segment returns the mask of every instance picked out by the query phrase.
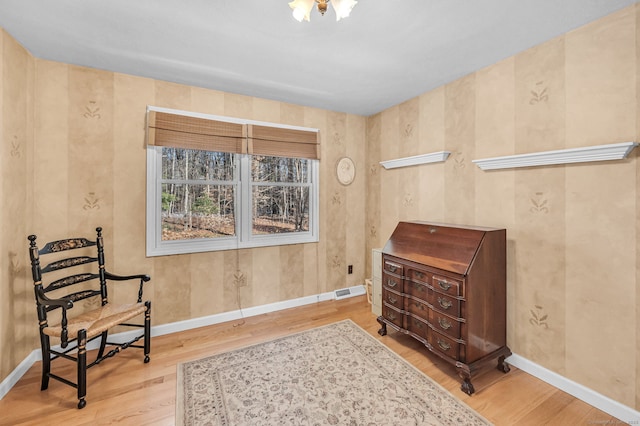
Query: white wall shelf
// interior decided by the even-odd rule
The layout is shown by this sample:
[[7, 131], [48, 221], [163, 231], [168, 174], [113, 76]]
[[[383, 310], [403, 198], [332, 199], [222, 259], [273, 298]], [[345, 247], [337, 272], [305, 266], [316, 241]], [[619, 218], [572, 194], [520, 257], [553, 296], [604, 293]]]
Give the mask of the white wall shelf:
[[389, 160], [379, 162], [385, 169], [389, 169], [413, 166], [416, 165], [440, 162], [446, 161], [446, 160], [450, 154], [450, 151], [441, 151], [439, 152], [431, 153]]
[[611, 144], [576, 148], [541, 152], [473, 160], [471, 161], [483, 170], [490, 170], [510, 168], [552, 165], [624, 159], [639, 144], [635, 142], [624, 142]]

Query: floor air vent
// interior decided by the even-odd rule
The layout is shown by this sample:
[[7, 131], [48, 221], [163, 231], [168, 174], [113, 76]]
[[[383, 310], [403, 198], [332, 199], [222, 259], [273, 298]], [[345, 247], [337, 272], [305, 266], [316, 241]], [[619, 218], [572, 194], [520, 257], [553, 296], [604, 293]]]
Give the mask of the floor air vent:
[[337, 300], [349, 297], [352, 295], [351, 290], [348, 288], [345, 289], [335, 290], [335, 299]]

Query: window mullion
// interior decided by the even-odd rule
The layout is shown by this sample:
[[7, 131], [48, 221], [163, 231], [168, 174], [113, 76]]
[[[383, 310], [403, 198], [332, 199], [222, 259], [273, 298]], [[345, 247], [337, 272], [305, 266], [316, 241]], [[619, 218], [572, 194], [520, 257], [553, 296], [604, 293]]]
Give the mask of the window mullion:
[[146, 225], [146, 236], [147, 255], [150, 255], [150, 248], [158, 246], [161, 239], [161, 227], [157, 225], [161, 222], [161, 185], [160, 180], [162, 172], [162, 157], [162, 153], [161, 148], [152, 148], [147, 149], [147, 180], [148, 184], [146, 205], [148, 218]]
[[310, 186], [309, 205], [309, 215], [310, 219], [309, 230], [315, 239], [318, 241], [319, 233], [319, 215], [320, 211], [319, 204], [319, 164], [318, 160], [313, 160], [307, 172], [309, 181], [312, 185]]
[[238, 215], [240, 219], [239, 230], [239, 244], [242, 245], [248, 243], [251, 237], [251, 230], [253, 225], [252, 210], [252, 192], [251, 165], [251, 155], [240, 155], [240, 182], [239, 186], [240, 190], [239, 203], [239, 209], [240, 211]]

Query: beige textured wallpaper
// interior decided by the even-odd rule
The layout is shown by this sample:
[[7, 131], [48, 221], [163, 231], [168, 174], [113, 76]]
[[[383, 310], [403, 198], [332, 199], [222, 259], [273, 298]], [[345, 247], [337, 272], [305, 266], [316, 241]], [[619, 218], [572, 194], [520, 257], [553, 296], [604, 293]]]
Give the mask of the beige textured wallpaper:
[[[366, 118], [75, 66], [33, 58], [4, 31], [0, 31], [2, 64], [1, 87], [2, 168], [0, 242], [2, 246], [0, 297], [0, 380], [4, 379], [32, 350], [38, 348], [36, 314], [28, 262], [27, 235], [35, 232], [44, 242], [70, 236], [94, 236], [97, 225], [104, 228], [107, 263], [111, 271], [122, 274], [149, 273], [153, 279], [144, 293], [153, 301], [152, 324], [158, 325], [313, 295], [363, 283], [365, 276], [365, 228], [362, 222], [365, 208], [365, 173], [358, 173], [350, 187], [342, 186], [335, 177], [336, 162], [343, 156], [351, 156], [359, 170], [365, 161]], [[149, 258], [145, 258], [145, 200], [146, 184], [145, 117], [147, 105], [286, 124], [318, 128], [321, 133], [320, 200], [320, 243]], [[113, 300], [135, 300], [136, 288], [120, 284], [109, 293]], [[353, 274], [347, 275], [348, 264], [353, 265]]]
[[28, 222], [24, 219], [30, 216], [32, 198], [29, 188], [31, 181], [30, 149], [33, 139], [33, 89], [34, 61], [28, 53], [10, 37], [0, 30], [0, 94], [0, 171], [2, 178], [0, 185], [0, 379], [4, 379], [25, 357], [37, 345], [32, 337], [37, 329], [32, 288], [26, 285], [26, 274], [28, 267], [25, 261], [27, 242]]
[[[483, 172], [470, 161], [474, 159], [638, 140], [638, 91], [640, 8], [633, 6], [368, 118], [367, 128], [369, 184], [367, 207], [368, 249], [382, 246], [399, 220], [410, 219], [505, 227], [508, 235], [508, 343], [513, 352], [637, 410], [640, 406], [640, 333], [638, 304], [640, 268], [640, 207], [637, 201], [640, 181], [639, 149], [634, 149], [628, 160]], [[386, 171], [378, 166], [378, 161], [444, 150], [452, 151], [447, 162]]]

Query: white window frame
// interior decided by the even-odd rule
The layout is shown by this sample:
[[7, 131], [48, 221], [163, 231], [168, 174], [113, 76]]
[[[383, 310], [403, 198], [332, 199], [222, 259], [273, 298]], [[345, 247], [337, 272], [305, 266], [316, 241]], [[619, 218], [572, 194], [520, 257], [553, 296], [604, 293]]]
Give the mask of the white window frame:
[[[147, 145], [146, 223], [146, 253], [148, 257], [178, 254], [182, 254], [283, 245], [310, 243], [319, 242], [319, 160], [309, 159], [309, 227], [309, 231], [263, 235], [252, 235], [252, 201], [251, 154], [236, 154], [236, 172], [234, 177], [235, 191], [235, 206], [236, 236], [201, 239], [162, 241], [162, 219], [161, 204], [162, 182], [162, 147]], [[147, 111], [158, 111], [216, 120], [317, 132], [317, 129], [291, 126], [181, 111], [148, 106]]]

